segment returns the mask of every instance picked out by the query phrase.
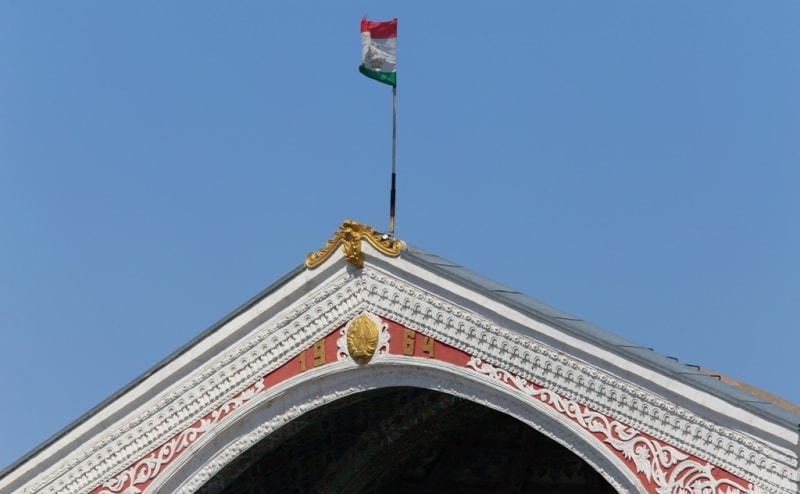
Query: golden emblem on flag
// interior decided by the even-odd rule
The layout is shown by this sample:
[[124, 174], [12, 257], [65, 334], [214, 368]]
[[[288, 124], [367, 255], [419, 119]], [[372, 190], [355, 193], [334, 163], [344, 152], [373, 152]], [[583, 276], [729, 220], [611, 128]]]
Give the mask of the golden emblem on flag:
[[381, 69], [383, 66], [385, 62], [383, 58], [377, 57], [373, 57], [369, 62], [370, 68], [375, 69]]

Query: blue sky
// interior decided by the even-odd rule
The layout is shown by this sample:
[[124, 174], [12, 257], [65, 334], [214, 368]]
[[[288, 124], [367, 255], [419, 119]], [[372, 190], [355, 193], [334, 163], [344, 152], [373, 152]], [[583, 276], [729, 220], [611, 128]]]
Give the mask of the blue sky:
[[387, 229], [391, 133], [391, 89], [358, 74], [360, 17], [382, 20], [398, 16], [398, 195], [396, 236], [657, 351], [755, 385], [799, 404], [797, 310], [800, 300], [800, 193], [800, 60], [800, 3], [789, 1], [630, 2], [459, 2], [347, 2], [8, 2], [0, 5], [0, 414], [0, 469], [19, 458], [302, 262], [308, 252], [320, 248], [345, 218]]

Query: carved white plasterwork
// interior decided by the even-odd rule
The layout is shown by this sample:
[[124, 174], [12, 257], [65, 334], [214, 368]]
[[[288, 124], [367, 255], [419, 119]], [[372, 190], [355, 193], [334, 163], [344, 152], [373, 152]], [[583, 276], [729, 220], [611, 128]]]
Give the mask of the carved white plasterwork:
[[186, 450], [199, 438], [214, 428], [222, 420], [226, 418], [234, 411], [240, 408], [265, 390], [263, 379], [259, 381], [219, 408], [213, 411], [209, 417], [200, 420], [200, 422], [185, 430], [162, 446], [157, 450], [121, 473], [103, 484], [102, 489], [99, 494], [139, 494], [141, 491], [138, 486], [146, 483], [157, 477], [165, 466]]
[[204, 364], [186, 378], [139, 408], [127, 418], [83, 446], [26, 486], [26, 492], [84, 494], [110, 481], [210, 413], [236, 397], [259, 379], [275, 370], [315, 342], [364, 311], [392, 320], [552, 391], [638, 430], [659, 441], [691, 454], [771, 492], [798, 493], [797, 458], [736, 431], [717, 425], [642, 388], [544, 344], [523, 328], [503, 327], [489, 319], [382, 271], [370, 268], [369, 264], [361, 270], [342, 269], [274, 316], [254, 324], [245, 337]]
[[[248, 412], [237, 417], [240, 426], [230, 425], [214, 440], [226, 446], [214, 450], [209, 455], [206, 450], [215, 448], [202, 438], [193, 447], [184, 464], [170, 465], [157, 484], [153, 484], [146, 492], [173, 492], [183, 494], [194, 493], [230, 462], [273, 432], [305, 413], [351, 394], [392, 386], [409, 386], [425, 388], [464, 398], [510, 415], [534, 428], [573, 451], [575, 455], [593, 467], [619, 492], [645, 492], [640, 483], [621, 460], [610, 454], [585, 431], [577, 431], [545, 406], [536, 404], [532, 406], [507, 386], [487, 386], [483, 377], [469, 370], [427, 359], [416, 359], [416, 365], [409, 366], [409, 358], [390, 356], [360, 367], [349, 361], [341, 361], [314, 369], [313, 373], [305, 373], [292, 379], [295, 383], [280, 392], [280, 399], [275, 399], [277, 392], [267, 392], [257, 399], [270, 403], [269, 407], [259, 407], [257, 403], [250, 404]], [[301, 384], [314, 382], [313, 392]]]
[[366, 289], [370, 294], [366, 306], [373, 312], [500, 367], [637, 429], [652, 437], [693, 455], [771, 492], [797, 493], [799, 485], [797, 457], [758, 441], [752, 437], [716, 424], [651, 392], [525, 335], [524, 330], [514, 331], [500, 326], [474, 312], [461, 307], [386, 273], [375, 270], [365, 270], [365, 277], [369, 279]]
[[361, 312], [363, 282], [358, 272], [342, 271], [317, 289], [276, 316], [254, 328], [248, 336], [201, 367], [188, 378], [174, 386], [121, 424], [79, 449], [29, 486], [29, 492], [44, 492], [52, 494], [77, 494], [90, 492], [94, 487], [109, 481], [121, 472], [250, 386], [259, 378], [278, 368], [313, 343]]
[[762, 490], [755, 488], [752, 484], [744, 485], [714, 474], [712, 465], [695, 461], [683, 452], [645, 436], [639, 431], [627, 425], [611, 419], [575, 401], [566, 399], [548, 389], [536, 387], [524, 379], [472, 356], [467, 366], [488, 377], [508, 384], [532, 399], [541, 401], [570, 419], [584, 429], [592, 433], [601, 435], [604, 442], [623, 455], [625, 459], [632, 463], [637, 473], [643, 474], [649, 483], [654, 485], [658, 494], [682, 493], [737, 494], [763, 494]]

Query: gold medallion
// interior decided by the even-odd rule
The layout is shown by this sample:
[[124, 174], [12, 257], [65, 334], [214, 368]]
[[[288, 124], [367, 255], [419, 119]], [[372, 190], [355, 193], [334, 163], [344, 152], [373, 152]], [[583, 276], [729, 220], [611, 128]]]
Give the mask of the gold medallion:
[[359, 364], [365, 364], [369, 362], [373, 356], [377, 348], [379, 340], [379, 329], [374, 321], [365, 314], [362, 314], [352, 321], [347, 332], [347, 350], [352, 359]]

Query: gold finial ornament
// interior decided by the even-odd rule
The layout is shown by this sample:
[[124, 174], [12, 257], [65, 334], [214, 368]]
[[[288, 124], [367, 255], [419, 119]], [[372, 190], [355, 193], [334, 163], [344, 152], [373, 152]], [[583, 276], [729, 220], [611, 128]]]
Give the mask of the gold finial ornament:
[[354, 320], [352, 322], [347, 330], [347, 346], [348, 352], [352, 359], [359, 364], [363, 365], [369, 362], [372, 358], [378, 346], [379, 340], [379, 329], [373, 320], [365, 314], [362, 314]]
[[399, 257], [402, 246], [402, 242], [386, 235], [380, 233], [368, 226], [359, 224], [353, 221], [345, 220], [332, 239], [327, 241], [326, 246], [316, 252], [309, 253], [305, 260], [305, 264], [308, 269], [313, 269], [319, 266], [329, 259], [338, 246], [342, 245], [342, 252], [346, 260], [356, 268], [363, 268], [364, 258], [361, 248], [361, 241], [365, 240], [377, 250], [387, 256], [392, 257]]

